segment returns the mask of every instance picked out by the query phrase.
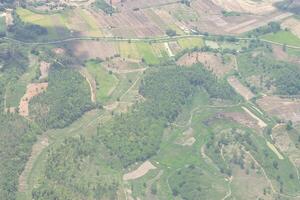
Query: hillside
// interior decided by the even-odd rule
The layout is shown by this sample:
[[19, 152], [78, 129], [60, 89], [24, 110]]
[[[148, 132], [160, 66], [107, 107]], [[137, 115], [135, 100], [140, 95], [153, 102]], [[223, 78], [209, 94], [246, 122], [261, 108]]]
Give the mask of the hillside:
[[157, 200], [207, 200], [253, 200], [289, 200], [300, 199], [300, 24], [297, 1], [262, 0], [258, 1], [250, 0], [193, 0], [189, 1], [161, 0], [152, 1], [142, 0], [111, 1], [101, 0], [62, 0], [52, 1], [36, 0], [16, 1], [0, 0], [0, 200], [80, 200], [84, 199]]

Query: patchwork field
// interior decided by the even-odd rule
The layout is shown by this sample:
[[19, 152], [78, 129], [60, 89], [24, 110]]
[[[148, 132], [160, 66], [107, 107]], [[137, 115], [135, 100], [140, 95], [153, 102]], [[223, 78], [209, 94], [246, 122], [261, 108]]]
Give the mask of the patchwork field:
[[[32, 4], [16, 8], [15, 26], [8, 29], [7, 36], [0, 41], [0, 108], [6, 112], [0, 112], [0, 126], [0, 141], [4, 141], [0, 151], [0, 194], [5, 199], [29, 200], [56, 199], [76, 200], [95, 199], [158, 200], [162, 199], [189, 200], [209, 199], [214, 200], [254, 199], [277, 200], [300, 199], [300, 67], [300, 40], [298, 36], [298, 18], [291, 13], [277, 10], [273, 5], [278, 0], [198, 0], [188, 1], [160, 0], [153, 1], [141, 0], [102, 0], [72, 1], [55, 7], [48, 11]], [[22, 40], [22, 33], [32, 36], [31, 40]], [[14, 138], [15, 133], [22, 133], [21, 138]], [[49, 8], [57, 2], [46, 2]]]

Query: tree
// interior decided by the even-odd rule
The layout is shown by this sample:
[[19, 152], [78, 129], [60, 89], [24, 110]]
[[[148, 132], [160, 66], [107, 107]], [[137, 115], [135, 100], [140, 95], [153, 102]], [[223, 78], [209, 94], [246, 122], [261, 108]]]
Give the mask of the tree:
[[286, 130], [289, 131], [293, 129], [293, 124], [291, 120], [289, 120], [286, 126]]
[[168, 29], [167, 28], [166, 33], [169, 37], [173, 37], [177, 35], [176, 31], [172, 29]]

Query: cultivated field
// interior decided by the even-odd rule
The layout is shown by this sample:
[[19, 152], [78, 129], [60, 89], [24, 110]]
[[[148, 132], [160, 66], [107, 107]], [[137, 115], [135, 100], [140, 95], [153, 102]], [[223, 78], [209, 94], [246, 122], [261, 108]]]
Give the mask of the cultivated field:
[[258, 105], [265, 111], [272, 116], [274, 116], [284, 121], [286, 121], [290, 120], [296, 123], [300, 121], [300, 109], [299, 111], [300, 105], [300, 101], [287, 98], [282, 98], [275, 96], [266, 96], [256, 101]]
[[187, 66], [192, 66], [192, 65], [197, 63], [201, 63], [209, 70], [210, 70], [219, 77], [222, 77], [233, 69], [236, 68], [234, 60], [234, 58], [230, 56], [224, 56], [207, 52], [192, 52], [194, 53], [189, 53], [180, 58], [177, 62], [178, 65]]

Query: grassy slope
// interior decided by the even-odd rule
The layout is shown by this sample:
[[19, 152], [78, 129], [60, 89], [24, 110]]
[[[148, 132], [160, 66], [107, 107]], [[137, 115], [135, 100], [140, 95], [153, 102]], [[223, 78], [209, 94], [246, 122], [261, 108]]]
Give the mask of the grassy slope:
[[97, 63], [97, 61], [90, 61], [86, 63], [86, 66], [89, 72], [95, 79], [97, 87], [97, 92], [96, 97], [97, 101], [106, 101], [109, 97], [111, 94], [111, 93], [117, 85], [118, 84], [118, 80], [116, 76], [112, 74], [111, 74], [102, 67], [100, 63]]
[[299, 38], [290, 32], [288, 31], [280, 31], [276, 33], [272, 33], [262, 36], [262, 38], [268, 40], [279, 43], [289, 45], [295, 46], [299, 46], [300, 48], [300, 38]]

